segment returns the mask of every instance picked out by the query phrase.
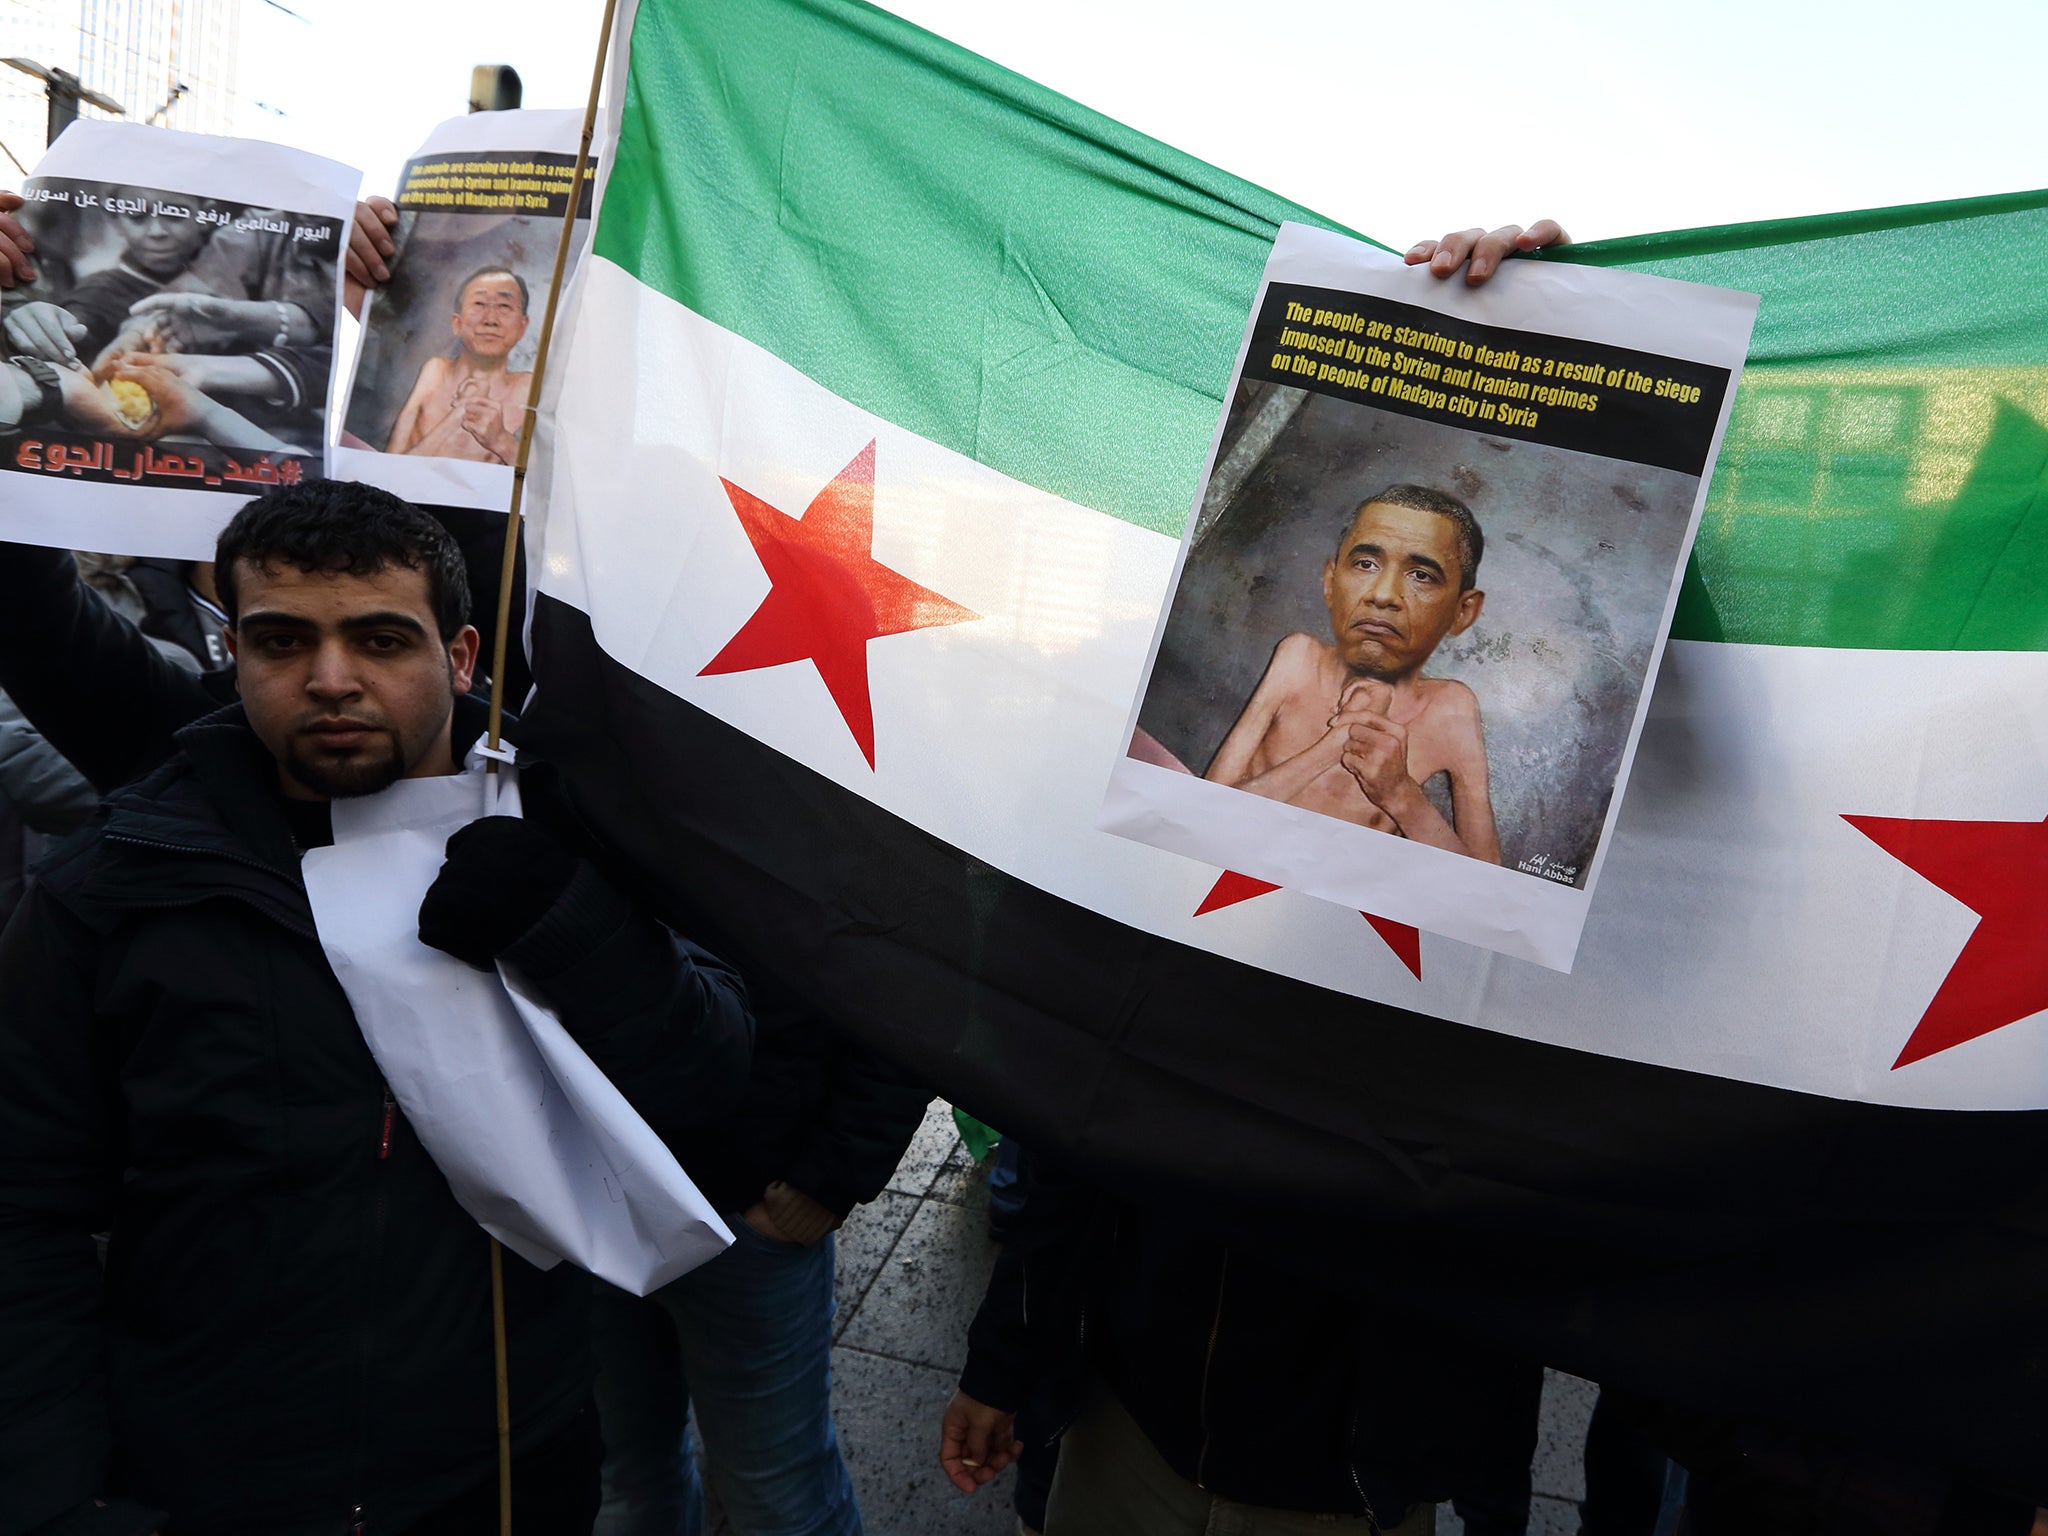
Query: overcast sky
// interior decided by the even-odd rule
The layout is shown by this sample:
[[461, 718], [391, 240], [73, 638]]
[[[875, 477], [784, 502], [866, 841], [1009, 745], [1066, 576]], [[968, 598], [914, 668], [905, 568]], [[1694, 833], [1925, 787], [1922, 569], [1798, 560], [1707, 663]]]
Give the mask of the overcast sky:
[[[1723, 0], [1709, 7], [1626, 0], [1463, 0], [1452, 6], [1360, 0], [896, 0], [899, 14], [1131, 125], [1394, 245], [1462, 223], [1560, 217], [1579, 239], [2048, 186], [2048, 140], [2038, 108], [2048, 47], [2048, 5], [2039, 0], [1955, 0], [1939, 6], [1872, 0]], [[251, 0], [243, 47], [244, 93], [284, 114], [252, 110], [245, 130], [323, 152], [364, 169], [367, 189], [385, 190], [428, 125], [463, 110], [471, 63], [510, 62], [523, 74], [528, 106], [581, 105], [601, 7], [597, 0], [282, 0]]]

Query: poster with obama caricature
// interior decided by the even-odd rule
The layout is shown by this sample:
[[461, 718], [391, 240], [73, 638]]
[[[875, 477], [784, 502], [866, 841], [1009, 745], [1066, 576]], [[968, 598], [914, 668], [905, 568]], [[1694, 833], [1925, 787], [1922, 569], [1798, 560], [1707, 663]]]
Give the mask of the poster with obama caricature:
[[579, 256], [588, 234], [594, 164], [576, 188], [575, 163], [583, 115], [573, 110], [519, 110], [473, 114], [438, 124], [405, 167], [394, 201], [398, 214], [386, 277], [365, 300], [363, 337], [335, 455], [337, 474], [376, 484], [422, 504], [506, 511], [561, 225], [572, 195], [577, 205], [570, 259]]
[[1354, 239], [1285, 224], [1267, 265], [1099, 825], [1242, 876], [1245, 889], [1288, 888], [1556, 970], [1570, 969], [1620, 802], [1754, 320], [1754, 295], [1555, 262], [1514, 261], [1483, 289], [1442, 282]]

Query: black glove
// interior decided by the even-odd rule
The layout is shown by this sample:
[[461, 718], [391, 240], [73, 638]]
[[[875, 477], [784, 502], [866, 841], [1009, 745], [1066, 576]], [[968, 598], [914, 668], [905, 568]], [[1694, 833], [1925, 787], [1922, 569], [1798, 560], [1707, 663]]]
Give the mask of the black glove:
[[423, 898], [419, 913], [419, 939], [482, 970], [493, 969], [499, 955], [535, 925], [563, 895], [577, 871], [579, 856], [562, 846], [554, 836], [522, 818], [489, 815], [460, 828], [448, 839], [444, 866]]

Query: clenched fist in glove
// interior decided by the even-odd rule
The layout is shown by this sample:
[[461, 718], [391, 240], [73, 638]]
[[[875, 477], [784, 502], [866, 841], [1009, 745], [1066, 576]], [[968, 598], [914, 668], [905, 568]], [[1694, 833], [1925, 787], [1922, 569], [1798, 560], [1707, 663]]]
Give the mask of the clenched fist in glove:
[[565, 894], [583, 862], [550, 833], [522, 818], [489, 815], [460, 828], [448, 839], [444, 866], [424, 896], [419, 912], [420, 941], [483, 970], [493, 969], [502, 954], [536, 925]]
[[490, 815], [458, 829], [447, 841], [445, 862], [419, 906], [420, 941], [485, 971], [501, 963], [516, 972], [523, 990], [546, 1007], [664, 1141], [725, 1115], [746, 1082], [754, 1026], [738, 975], [706, 951], [680, 938], [553, 831], [550, 822]]

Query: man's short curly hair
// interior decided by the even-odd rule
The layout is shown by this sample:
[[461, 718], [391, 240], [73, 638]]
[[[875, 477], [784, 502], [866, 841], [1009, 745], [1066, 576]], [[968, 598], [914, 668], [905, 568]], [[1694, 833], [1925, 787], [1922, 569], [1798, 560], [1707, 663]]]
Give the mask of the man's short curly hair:
[[1457, 533], [1460, 570], [1460, 592], [1474, 588], [1484, 548], [1484, 532], [1467, 505], [1456, 497], [1429, 487], [1407, 483], [1398, 483], [1364, 499], [1347, 515], [1340, 537], [1340, 558], [1342, 540], [1364, 507], [1377, 503], [1433, 513], [1452, 521]]
[[215, 586], [230, 624], [238, 622], [238, 562], [246, 561], [262, 569], [287, 564], [303, 571], [369, 576], [395, 565], [424, 572], [440, 638], [449, 642], [468, 621], [471, 597], [465, 563], [456, 542], [436, 519], [388, 491], [356, 482], [314, 479], [291, 486], [278, 486], [246, 504], [220, 534], [216, 549]]

